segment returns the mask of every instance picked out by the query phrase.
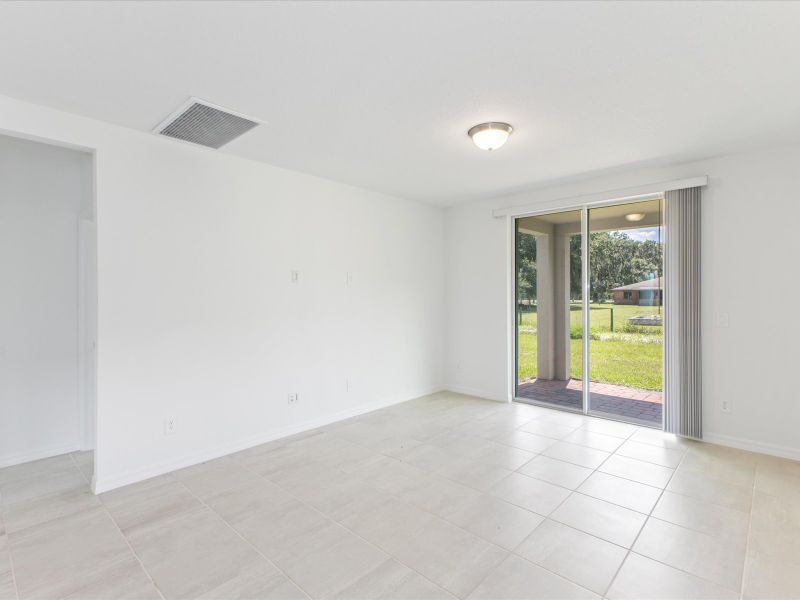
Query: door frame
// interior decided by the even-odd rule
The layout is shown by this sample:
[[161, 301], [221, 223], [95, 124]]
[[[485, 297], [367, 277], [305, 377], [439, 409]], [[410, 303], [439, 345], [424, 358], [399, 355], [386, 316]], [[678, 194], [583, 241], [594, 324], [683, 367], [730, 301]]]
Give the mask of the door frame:
[[[649, 426], [643, 423], [636, 423], [604, 413], [591, 413], [590, 408], [589, 353], [590, 335], [582, 335], [582, 408], [579, 410], [529, 399], [518, 398], [516, 394], [518, 369], [518, 338], [516, 262], [517, 255], [516, 232], [516, 220], [521, 218], [573, 211], [581, 211], [581, 253], [582, 325], [583, 332], [589, 332], [589, 293], [590, 289], [589, 266], [589, 211], [593, 209], [653, 200], [660, 200], [662, 204], [662, 228], [666, 211], [665, 191], [637, 195], [578, 203], [574, 200], [533, 210], [516, 211], [506, 213], [508, 236], [508, 313], [509, 360], [508, 397], [510, 402], [520, 402], [572, 413], [583, 414], [636, 425]], [[665, 323], [668, 318], [668, 309], [663, 303], [664, 294], [662, 291], [662, 304]], [[669, 240], [665, 228], [662, 237], [664, 250]], [[662, 277], [662, 288], [666, 287], [666, 273]], [[664, 361], [662, 352], [662, 382], [664, 379]], [[661, 431], [664, 426], [664, 415], [662, 410]]]

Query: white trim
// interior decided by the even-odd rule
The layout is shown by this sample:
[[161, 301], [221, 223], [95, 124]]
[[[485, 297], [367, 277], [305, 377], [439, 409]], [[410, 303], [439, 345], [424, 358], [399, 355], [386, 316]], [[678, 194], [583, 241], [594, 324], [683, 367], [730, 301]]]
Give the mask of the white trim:
[[777, 445], [739, 437], [713, 433], [704, 432], [702, 441], [708, 443], [774, 456], [784, 458], [800, 461], [800, 448]]
[[0, 468], [12, 466], [41, 459], [49, 458], [81, 450], [81, 445], [78, 441], [74, 443], [64, 444], [42, 448], [34, 451], [10, 453], [0, 456]]
[[708, 176], [703, 175], [696, 177], [659, 182], [643, 185], [563, 198], [531, 204], [494, 209], [492, 213], [492, 217], [520, 216], [546, 212], [551, 212], [563, 209], [570, 209], [574, 210], [598, 204], [621, 203], [638, 201], [673, 190], [694, 187], [708, 186]]
[[510, 399], [503, 394], [499, 394], [495, 392], [477, 389], [466, 386], [462, 386], [457, 384], [445, 384], [444, 391], [447, 391], [475, 397], [480, 399], [506, 403], [510, 402]]
[[[667, 203], [664, 196], [659, 201], [660, 212], [660, 230], [662, 234], [661, 245], [661, 278], [660, 282], [661, 290], [661, 296], [660, 301], [663, 314], [662, 333], [667, 330], [667, 324], [669, 317], [667, 306], [664, 300], [667, 288], [668, 287], [666, 265], [666, 250], [668, 246], [668, 241], [669, 233], [665, 225], [667, 216]], [[667, 383], [665, 341], [662, 336], [661, 344], [662, 348], [661, 365], [662, 375], [662, 400], [666, 397]], [[664, 406], [662, 403], [660, 431], [664, 432], [666, 423]]]
[[0, 128], [0, 135], [44, 144], [59, 147], [93, 155], [96, 154], [96, 149], [91, 147], [76, 144], [57, 139], [39, 136], [22, 131]]
[[507, 232], [507, 312], [507, 360], [510, 367], [506, 384], [506, 396], [505, 401], [512, 402], [516, 393], [518, 352], [517, 343], [517, 304], [516, 273], [516, 219], [508, 215], [506, 228]]
[[581, 308], [582, 312], [581, 317], [582, 328], [581, 335], [582, 388], [581, 392], [582, 398], [582, 414], [588, 414], [590, 409], [590, 345], [591, 341], [590, 320], [590, 294], [589, 245], [590, 234], [589, 209], [585, 207], [581, 209], [581, 223], [580, 227], [581, 243], [581, 285], [582, 293]]
[[80, 217], [78, 224], [78, 390], [81, 418], [81, 450], [93, 450], [95, 445], [96, 397], [96, 333], [97, 329], [96, 256], [96, 229], [94, 221]]
[[330, 415], [310, 420], [294, 425], [270, 431], [252, 438], [225, 443], [209, 449], [177, 458], [130, 470], [114, 476], [100, 479], [92, 478], [92, 490], [98, 494], [180, 469], [218, 458], [256, 446], [293, 435], [318, 428], [346, 419], [437, 392], [442, 391], [442, 387], [438, 386], [408, 394], [395, 396], [376, 402], [365, 404]]

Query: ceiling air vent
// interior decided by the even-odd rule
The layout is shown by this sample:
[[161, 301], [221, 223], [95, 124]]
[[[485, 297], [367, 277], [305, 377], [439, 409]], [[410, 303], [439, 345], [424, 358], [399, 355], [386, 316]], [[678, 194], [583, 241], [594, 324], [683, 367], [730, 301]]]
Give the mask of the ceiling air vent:
[[155, 128], [154, 132], [165, 136], [217, 149], [237, 138], [260, 124], [257, 120], [245, 116], [196, 98], [191, 98], [188, 102], [183, 105]]

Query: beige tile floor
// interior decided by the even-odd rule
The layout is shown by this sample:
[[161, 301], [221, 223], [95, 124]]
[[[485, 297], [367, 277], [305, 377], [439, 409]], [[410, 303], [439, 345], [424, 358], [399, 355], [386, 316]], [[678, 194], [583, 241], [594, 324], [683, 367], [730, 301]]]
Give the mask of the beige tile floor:
[[0, 598], [397, 598], [409, 600], [433, 598], [800, 598], [800, 463], [675, 438], [648, 429], [520, 404], [507, 405], [441, 392], [97, 496], [90, 493], [91, 453], [76, 453], [0, 470]]

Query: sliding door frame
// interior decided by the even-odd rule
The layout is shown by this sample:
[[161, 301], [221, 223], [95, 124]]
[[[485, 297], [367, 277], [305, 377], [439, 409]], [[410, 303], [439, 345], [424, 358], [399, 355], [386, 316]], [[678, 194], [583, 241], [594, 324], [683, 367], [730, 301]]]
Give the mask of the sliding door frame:
[[[580, 203], [569, 202], [545, 208], [506, 215], [509, 226], [509, 256], [510, 306], [509, 335], [510, 339], [509, 356], [510, 371], [509, 384], [509, 399], [513, 401], [547, 407], [567, 412], [580, 413], [630, 423], [613, 415], [604, 413], [591, 413], [590, 408], [589, 370], [590, 366], [589, 348], [590, 344], [589, 328], [590, 324], [589, 305], [590, 280], [589, 249], [589, 211], [593, 209], [653, 200], [660, 200], [662, 204], [662, 219], [665, 211], [664, 192], [656, 192], [646, 194]], [[581, 271], [582, 347], [582, 408], [579, 410], [530, 399], [517, 397], [519, 357], [518, 339], [517, 270], [517, 219], [581, 210]], [[668, 308], [664, 305], [662, 291], [662, 304], [665, 322], [668, 317]], [[662, 272], [662, 286], [666, 285], [666, 278]], [[665, 232], [663, 242], [666, 248], [667, 237]], [[662, 355], [662, 381], [664, 364]], [[661, 427], [663, 431], [663, 410]]]
[[590, 283], [589, 258], [589, 208], [585, 206], [581, 208], [581, 268], [582, 290], [581, 299], [582, 335], [581, 339], [582, 379], [582, 413], [588, 414], [590, 405], [589, 378], [590, 363], [589, 359], [590, 327], [589, 301]]

